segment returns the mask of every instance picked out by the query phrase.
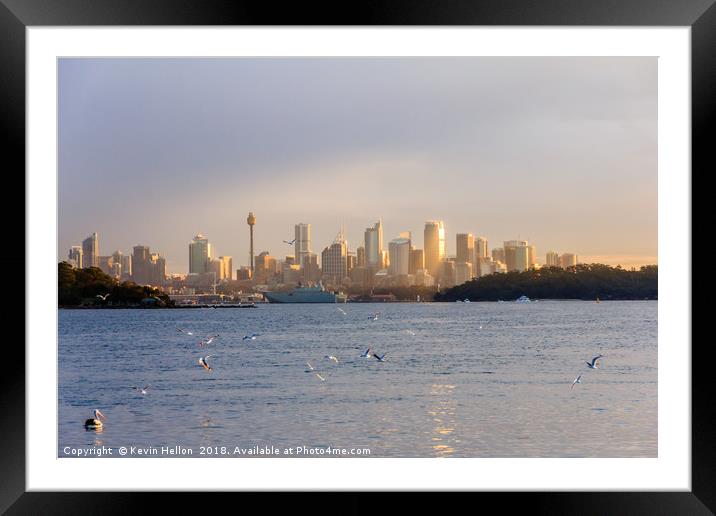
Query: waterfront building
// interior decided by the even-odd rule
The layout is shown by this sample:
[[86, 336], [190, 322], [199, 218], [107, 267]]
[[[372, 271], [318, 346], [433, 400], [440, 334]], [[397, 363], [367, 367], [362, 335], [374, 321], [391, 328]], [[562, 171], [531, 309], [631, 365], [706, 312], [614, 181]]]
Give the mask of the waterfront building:
[[473, 279], [473, 273], [472, 264], [468, 262], [455, 262], [455, 284], [458, 285], [462, 284]]
[[432, 220], [425, 223], [424, 232], [424, 255], [425, 267], [433, 277], [438, 277], [440, 273], [441, 263], [445, 258], [445, 229], [443, 221]]
[[438, 279], [441, 287], [445, 287], [448, 288], [453, 286], [456, 284], [455, 279], [456, 278], [455, 273], [456, 273], [455, 262], [454, 260], [443, 260], [440, 264]]
[[98, 234], [95, 232], [91, 235], [82, 241], [82, 268], [99, 267], [99, 249]]
[[546, 258], [545, 263], [547, 266], [554, 267], [561, 267], [561, 263], [559, 254], [553, 251], [547, 251], [545, 258]]
[[329, 247], [324, 248], [321, 257], [322, 277], [324, 281], [335, 284], [341, 283], [347, 275], [347, 241], [341, 238], [337, 238]]
[[420, 269], [425, 269], [424, 260], [424, 253], [422, 249], [416, 249], [412, 248], [410, 252], [410, 262], [409, 273], [414, 275]]
[[209, 264], [212, 257], [211, 246], [207, 238], [200, 234], [197, 234], [189, 245], [189, 274], [200, 274], [209, 271]]
[[427, 269], [417, 269], [415, 276], [415, 286], [423, 286], [427, 287], [435, 285], [435, 278], [429, 273]]
[[526, 271], [529, 267], [529, 255], [528, 242], [520, 240], [504, 241], [504, 253], [506, 266], [508, 271]]
[[388, 268], [389, 274], [393, 276], [406, 275], [410, 274], [410, 238], [400, 237], [394, 239], [389, 242], [389, 264]]
[[461, 263], [473, 263], [474, 259], [474, 246], [475, 242], [473, 234], [469, 233], [456, 234], [456, 262]]
[[83, 264], [82, 255], [82, 246], [72, 246], [69, 251], [68, 258], [68, 262], [75, 268], [82, 268]]
[[318, 257], [315, 253], [311, 253], [305, 257], [303, 269], [302, 276], [303, 281], [309, 283], [309, 284], [316, 283], [321, 279], [321, 269], [318, 263]]
[[563, 253], [560, 258], [562, 268], [566, 268], [576, 266], [578, 262], [578, 258], [576, 254], [570, 253]]

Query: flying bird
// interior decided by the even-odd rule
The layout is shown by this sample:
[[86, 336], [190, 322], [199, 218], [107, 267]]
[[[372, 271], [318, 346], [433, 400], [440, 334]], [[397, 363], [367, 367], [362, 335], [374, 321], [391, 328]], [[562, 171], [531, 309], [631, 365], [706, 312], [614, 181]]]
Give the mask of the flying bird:
[[372, 355], [380, 362], [384, 362], [385, 361], [385, 357], [387, 354], [388, 353], [383, 353], [383, 355], [380, 355], [380, 356], [376, 354]]
[[605, 356], [601, 354], [599, 354], [599, 355], [593, 358], [591, 362], [585, 361], [589, 368], [594, 369], [598, 369], [597, 360]]
[[208, 358], [212, 356], [213, 355], [207, 355], [207, 356], [199, 358], [198, 363], [209, 372], [213, 371], [213, 370], [209, 365], [207, 361]]
[[104, 427], [102, 421], [107, 419], [101, 411], [95, 408], [94, 413], [94, 417], [90, 418], [85, 421], [84, 425], [86, 429], [95, 429]]
[[405, 330], [403, 330], [407, 333], [412, 336], [414, 336], [417, 334], [414, 331], [407, 329]]
[[180, 328], [177, 328], [177, 332], [178, 331], [184, 334], [191, 336], [195, 335], [194, 334], [193, 332], [187, 331]]
[[110, 294], [108, 293], [103, 296], [104, 295], [96, 295], [96, 297], [102, 299], [104, 302]]
[[147, 385], [143, 387], [132, 386], [132, 389], [136, 390], [139, 393], [143, 395], [145, 395], [147, 394], [147, 390], [151, 385], [147, 384], [149, 385]]
[[315, 376], [323, 382], [325, 382], [325, 378], [318, 373], [315, 373]]
[[218, 334], [216, 335], [208, 336], [203, 339], [199, 341], [199, 347], [202, 347], [211, 343], [216, 337], [217, 339], [219, 335]]
[[306, 362], [306, 364], [307, 368], [305, 372], [310, 372], [314, 371], [314, 369], [312, 365], [308, 362]]
[[576, 384], [580, 384], [582, 383], [581, 380], [582, 375], [580, 374], [572, 383], [570, 390], [573, 389], [574, 385]]
[[253, 333], [249, 335], [245, 335], [242, 340], [256, 340], [256, 337], [260, 335], [256, 333]]
[[337, 307], [337, 310], [343, 314], [343, 315], [347, 315], [347, 312], [342, 309], [343, 308]]
[[293, 245], [296, 239], [291, 240], [293, 241], [289, 241], [283, 240], [283, 242], [289, 245]]
[[360, 355], [361, 358], [369, 358], [373, 355], [371, 355], [372, 348], [370, 346], [365, 352]]
[[332, 361], [336, 363], [338, 363], [338, 358], [332, 355], [329, 355], [324, 358], [327, 358]]

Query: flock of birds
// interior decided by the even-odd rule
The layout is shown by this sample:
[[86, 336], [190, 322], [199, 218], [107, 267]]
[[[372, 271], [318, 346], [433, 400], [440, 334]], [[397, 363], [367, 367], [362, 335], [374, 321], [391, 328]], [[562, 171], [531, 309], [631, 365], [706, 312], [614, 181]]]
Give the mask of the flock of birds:
[[[86, 429], [102, 429], [103, 423], [107, 418], [99, 409], [95, 409], [93, 413], [93, 417], [86, 420], [84, 425]], [[379, 362], [385, 362], [387, 353], [377, 354], [370, 345], [364, 352], [360, 354], [360, 358], [374, 358]], [[214, 342], [220, 336], [217, 334], [210, 334], [199, 340], [198, 345], [200, 349]], [[306, 362], [305, 373], [313, 373], [321, 382], [325, 382], [326, 378], [318, 371], [314, 367], [310, 362]], [[213, 356], [210, 354], [199, 357], [198, 364], [208, 372], [212, 372], [213, 368], [209, 364], [207, 360]], [[606, 355], [600, 354], [590, 360], [585, 362], [589, 369], [600, 369], [597, 362]], [[151, 383], [142, 387], [136, 386], [130, 387], [140, 395], [146, 396], [151, 385]], [[244, 336], [241, 340], [255, 340], [261, 335], [257, 333], [251, 333]], [[571, 391], [576, 384], [582, 384], [582, 374], [579, 374], [573, 381], [570, 388]], [[177, 328], [178, 332], [191, 337], [195, 337], [195, 333], [181, 328]], [[334, 355], [326, 355], [324, 358], [333, 363], [339, 363], [339, 359]], [[380, 312], [370, 313], [368, 319], [371, 321], [378, 321]], [[484, 324], [479, 324], [478, 329], [481, 330], [492, 322], [492, 318]], [[343, 308], [337, 307], [338, 311], [344, 316], [348, 314]], [[407, 328], [404, 332], [412, 336], [417, 334], [413, 331]], [[285, 242], [292, 245], [294, 241]]]

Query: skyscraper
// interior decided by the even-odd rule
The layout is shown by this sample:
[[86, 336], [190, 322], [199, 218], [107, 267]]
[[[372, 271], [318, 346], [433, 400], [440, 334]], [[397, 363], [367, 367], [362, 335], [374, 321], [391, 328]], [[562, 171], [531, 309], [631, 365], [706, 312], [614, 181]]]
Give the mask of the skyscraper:
[[529, 245], [528, 248], [528, 268], [532, 268], [536, 266], [537, 265], [536, 256], [536, 246], [534, 245]]
[[545, 262], [547, 266], [553, 266], [560, 267], [561, 265], [559, 254], [553, 251], [548, 251], [546, 254], [546, 260]]
[[253, 212], [249, 212], [247, 219], [247, 223], [250, 228], [250, 248], [249, 252], [250, 256], [250, 261], [249, 265], [253, 276], [254, 270], [254, 240], [253, 229], [256, 222], [256, 218]]
[[150, 258], [149, 247], [140, 245], [138, 245], [133, 247], [132, 262], [133, 273], [132, 274], [132, 280], [139, 285], [148, 284], [150, 281]]
[[506, 266], [508, 271], [526, 271], [529, 267], [529, 249], [527, 241], [515, 240], [504, 242], [504, 253]]
[[560, 258], [562, 268], [566, 268], [576, 266], [578, 262], [578, 258], [576, 254], [570, 253], [563, 253]]
[[361, 246], [359, 246], [356, 251], [356, 266], [359, 267], [365, 267], [366, 265], [366, 260], [365, 247]]
[[200, 234], [197, 234], [189, 245], [189, 274], [201, 274], [209, 271], [209, 264], [211, 257], [211, 246], [207, 238]]
[[439, 277], [440, 269], [440, 264], [445, 258], [445, 230], [443, 222], [434, 220], [425, 222], [424, 235], [424, 253], [425, 267], [432, 276], [436, 278]]
[[340, 283], [347, 274], [347, 241], [338, 237], [329, 247], [325, 247], [321, 255], [322, 276], [324, 280], [333, 283]]
[[230, 256], [219, 256], [218, 260], [220, 264], [218, 280], [233, 280], [232, 257]]
[[473, 267], [471, 263], [467, 262], [455, 262], [455, 284], [459, 285], [471, 280], [473, 277]]
[[82, 268], [83, 264], [82, 255], [82, 246], [71, 246], [68, 256], [68, 262], [75, 268]]
[[409, 274], [416, 274], [418, 270], [425, 268], [424, 261], [424, 253], [422, 249], [411, 249], [410, 267]]
[[409, 274], [410, 268], [410, 241], [408, 238], [400, 237], [389, 241], [389, 274], [396, 276]]
[[82, 243], [82, 268], [99, 267], [99, 251], [98, 234], [95, 232], [84, 240]]
[[296, 253], [296, 261], [301, 267], [305, 267], [306, 257], [312, 252], [311, 245], [311, 225], [306, 223], [300, 223], [295, 225], [295, 239], [294, 246]]
[[456, 234], [456, 263], [472, 263], [474, 260], [474, 236], [470, 233]]
[[365, 230], [365, 246], [366, 266], [378, 269], [382, 268], [383, 257], [383, 240], [382, 221], [379, 220], [374, 226]]
[[476, 260], [473, 262], [478, 264], [479, 258], [489, 258], [488, 242], [485, 237], [477, 237], [475, 240], [475, 252]]
[[504, 248], [494, 248], [492, 251], [492, 258], [494, 261], [505, 262], [505, 253]]

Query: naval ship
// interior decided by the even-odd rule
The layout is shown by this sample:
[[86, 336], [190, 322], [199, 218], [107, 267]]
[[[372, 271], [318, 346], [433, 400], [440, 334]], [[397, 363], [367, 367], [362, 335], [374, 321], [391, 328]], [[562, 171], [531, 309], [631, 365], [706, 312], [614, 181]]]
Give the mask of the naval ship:
[[276, 292], [264, 291], [262, 295], [271, 303], [345, 303], [348, 295], [335, 292], [326, 291], [322, 284], [315, 286], [302, 286], [299, 284], [293, 291], [287, 292]]

